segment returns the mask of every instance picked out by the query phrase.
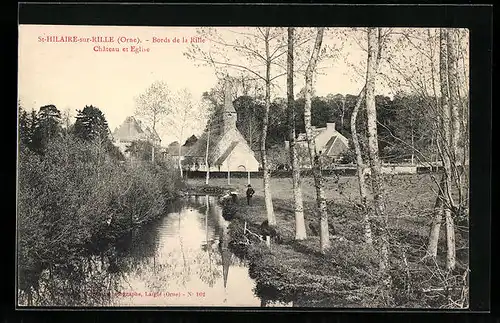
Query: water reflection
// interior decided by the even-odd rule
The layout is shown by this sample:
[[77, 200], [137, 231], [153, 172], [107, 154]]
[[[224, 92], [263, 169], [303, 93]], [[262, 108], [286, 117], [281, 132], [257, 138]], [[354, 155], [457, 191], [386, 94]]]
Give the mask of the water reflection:
[[249, 277], [247, 265], [229, 251], [228, 223], [222, 216], [222, 210], [213, 197], [203, 196], [193, 196], [171, 206], [167, 215], [157, 220], [129, 233], [108, 250], [103, 253], [69, 261], [65, 266], [55, 266], [42, 272], [37, 291], [31, 290], [19, 293], [20, 304], [27, 304], [30, 297], [30, 304], [45, 306], [220, 306], [260, 306], [262, 301], [254, 294], [255, 282]]

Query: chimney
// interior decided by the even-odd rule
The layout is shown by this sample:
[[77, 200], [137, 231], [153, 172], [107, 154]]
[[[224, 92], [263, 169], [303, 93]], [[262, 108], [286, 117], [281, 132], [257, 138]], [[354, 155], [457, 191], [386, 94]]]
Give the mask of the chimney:
[[335, 131], [335, 123], [327, 123], [327, 127], [326, 125], [327, 130], [331, 130]]

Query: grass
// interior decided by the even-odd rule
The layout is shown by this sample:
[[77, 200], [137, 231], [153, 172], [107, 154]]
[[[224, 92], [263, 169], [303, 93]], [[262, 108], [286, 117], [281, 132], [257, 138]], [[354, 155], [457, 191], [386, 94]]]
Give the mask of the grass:
[[[308, 238], [302, 241], [295, 241], [295, 220], [293, 210], [293, 195], [291, 178], [272, 178], [271, 185], [274, 210], [277, 222], [276, 229], [280, 239], [273, 242], [269, 249], [263, 242], [243, 234], [244, 223], [252, 232], [260, 233], [260, 224], [267, 219], [264, 201], [262, 179], [252, 179], [251, 183], [256, 192], [250, 207], [246, 205], [245, 194], [247, 179], [234, 178], [228, 186], [227, 179], [210, 179], [210, 186], [231, 189], [240, 192], [239, 205], [235, 208], [236, 218], [231, 222], [230, 231], [235, 253], [250, 260], [250, 274], [257, 282], [257, 293], [281, 301], [293, 301], [311, 306], [378, 307], [387, 304], [379, 296], [377, 221], [372, 222], [375, 239], [374, 248], [363, 244], [362, 214], [355, 206], [359, 198], [356, 177], [325, 178], [325, 188], [329, 217], [329, 225], [335, 229], [336, 236], [331, 235], [331, 249], [325, 254], [320, 253], [319, 237], [313, 233], [318, 228], [319, 218], [316, 211], [315, 192], [312, 178], [303, 178], [301, 187], [303, 196], [306, 227]], [[421, 261], [425, 253], [432, 208], [435, 196], [433, 191], [434, 183], [430, 174], [422, 175], [402, 175], [390, 177], [386, 179], [387, 209], [390, 218], [392, 275], [394, 283], [394, 306], [417, 307], [439, 306], [444, 297], [428, 298], [421, 290], [427, 286], [432, 287], [439, 283], [434, 272], [440, 268]], [[458, 272], [468, 266], [467, 232], [457, 230]], [[438, 265], [443, 265], [446, 251], [444, 232], [442, 228], [438, 253]], [[187, 180], [189, 187], [205, 186], [203, 180]]]

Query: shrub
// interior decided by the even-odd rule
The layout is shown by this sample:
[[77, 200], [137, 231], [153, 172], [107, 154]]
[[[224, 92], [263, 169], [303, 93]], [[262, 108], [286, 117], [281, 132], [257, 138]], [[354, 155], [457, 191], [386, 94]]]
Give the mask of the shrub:
[[25, 148], [21, 148], [19, 159], [18, 196], [18, 238], [19, 274], [20, 286], [27, 288], [35, 285], [36, 279], [44, 269], [57, 264], [66, 264], [86, 252], [100, 250], [132, 228], [133, 225], [144, 223], [163, 213], [167, 200], [175, 197], [178, 179], [167, 165], [154, 165], [143, 163], [133, 164], [123, 163], [107, 153], [107, 149], [94, 142], [81, 140], [70, 135], [49, 141], [43, 157]]

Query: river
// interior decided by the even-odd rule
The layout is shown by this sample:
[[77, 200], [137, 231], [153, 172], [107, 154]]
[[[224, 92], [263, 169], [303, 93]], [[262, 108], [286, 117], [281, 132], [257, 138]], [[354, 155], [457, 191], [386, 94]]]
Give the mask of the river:
[[228, 248], [228, 223], [222, 216], [222, 210], [213, 196], [189, 196], [171, 205], [165, 215], [132, 232], [109, 250], [100, 255], [90, 255], [82, 259], [72, 260], [70, 268], [66, 266], [43, 273], [40, 279], [38, 291], [31, 296], [33, 305], [52, 306], [223, 306], [253, 307], [268, 306], [290, 306], [290, 304], [264, 301], [255, 295], [255, 282], [249, 275], [247, 264], [235, 256]]

